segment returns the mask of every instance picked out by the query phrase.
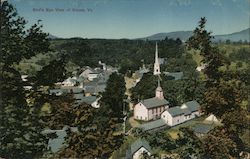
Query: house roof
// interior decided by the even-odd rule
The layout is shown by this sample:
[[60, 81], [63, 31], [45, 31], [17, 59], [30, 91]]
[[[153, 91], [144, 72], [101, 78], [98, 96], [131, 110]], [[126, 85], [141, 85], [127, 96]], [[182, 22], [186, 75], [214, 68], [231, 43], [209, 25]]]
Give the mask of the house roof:
[[166, 126], [166, 124], [164, 120], [163, 119], [159, 119], [157, 120], [153, 120], [155, 121], [148, 122], [139, 126], [139, 128], [141, 128], [145, 131], [151, 130], [157, 128], [164, 126]]
[[74, 94], [74, 98], [78, 100], [82, 100], [84, 97], [82, 93], [78, 94]]
[[215, 126], [211, 124], [207, 124], [199, 123], [200, 124], [196, 124], [193, 128], [194, 132], [197, 133], [206, 134], [214, 128]]
[[200, 107], [200, 104], [196, 101], [190, 101], [185, 103], [184, 103], [191, 112], [198, 111]]
[[139, 139], [135, 141], [135, 142], [131, 144], [131, 155], [132, 155], [142, 147], [143, 147], [149, 151], [150, 153], [151, 149], [151, 148], [148, 142], [145, 140], [139, 138]]
[[192, 112], [187, 108], [186, 108], [182, 109], [182, 110], [185, 116], [186, 115], [190, 115]]
[[176, 107], [172, 107], [167, 110], [171, 115], [171, 116], [175, 117], [173, 116], [177, 116], [185, 113], [183, 111], [179, 106], [174, 106]]
[[169, 103], [166, 99], [162, 99], [155, 97], [147, 99], [141, 101], [142, 104], [147, 108], [152, 108], [160, 106], [169, 104]]
[[85, 86], [84, 89], [85, 89], [85, 93], [93, 93], [104, 92], [106, 87], [106, 84], [100, 84], [96, 86]]
[[87, 104], [91, 104], [96, 101], [97, 97], [95, 96], [86, 96], [82, 98], [81, 101], [87, 103]]

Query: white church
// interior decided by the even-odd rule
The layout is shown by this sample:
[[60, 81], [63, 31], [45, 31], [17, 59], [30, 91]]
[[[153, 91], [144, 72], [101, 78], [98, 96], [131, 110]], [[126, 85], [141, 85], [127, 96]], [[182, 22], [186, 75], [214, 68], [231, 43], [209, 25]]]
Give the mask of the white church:
[[[158, 86], [156, 89], [155, 93], [155, 97], [154, 97], [147, 99], [142, 100], [137, 104], [135, 105], [134, 110], [134, 119], [148, 121], [154, 119], [160, 118], [162, 113], [163, 112], [167, 109], [169, 108], [169, 103], [164, 97], [163, 90], [160, 85], [160, 81], [158, 79]], [[156, 42], [155, 58], [154, 69], [154, 75], [159, 75], [161, 74], [160, 70], [160, 66], [158, 56], [158, 47]]]
[[[159, 118], [163, 119], [164, 123], [170, 126], [174, 126], [177, 125], [201, 115], [200, 106], [198, 102], [196, 101], [190, 101], [185, 103], [181, 106], [177, 106], [169, 108], [169, 102], [164, 98], [163, 89], [161, 88], [159, 78], [158, 81], [158, 86], [155, 91], [155, 97], [154, 97], [147, 99], [142, 100], [134, 106], [134, 119], [146, 121], [155, 120]], [[160, 77], [161, 72], [160, 71], [160, 65], [158, 55], [158, 46], [156, 42], [154, 70], [153, 74]]]

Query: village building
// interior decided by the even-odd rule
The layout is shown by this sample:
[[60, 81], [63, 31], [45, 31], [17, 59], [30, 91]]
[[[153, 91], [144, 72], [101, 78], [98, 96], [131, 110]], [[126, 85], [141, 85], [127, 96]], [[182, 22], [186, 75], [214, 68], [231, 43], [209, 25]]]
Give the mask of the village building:
[[149, 157], [152, 153], [152, 152], [151, 148], [149, 144], [146, 140], [141, 139], [137, 139], [134, 143], [131, 144], [130, 148], [126, 151], [126, 155], [125, 159], [141, 159], [143, 154], [143, 153], [147, 153]]
[[68, 78], [62, 82], [62, 86], [71, 87], [75, 86], [77, 84], [77, 80], [73, 78], [70, 77]]
[[82, 102], [83, 102], [90, 105], [95, 108], [100, 108], [100, 104], [99, 101], [101, 98], [102, 97], [90, 96], [86, 96], [82, 98], [81, 101]]
[[172, 107], [168, 109], [161, 114], [161, 118], [165, 120], [166, 124], [170, 125], [168, 126], [173, 126], [177, 125], [201, 115], [200, 108], [200, 106], [198, 102], [196, 101], [190, 101], [183, 104], [181, 105], [183, 106], [178, 106]]
[[194, 134], [198, 137], [202, 137], [207, 134], [212, 130], [214, 129], [216, 125], [212, 124], [199, 123], [197, 124], [192, 128], [194, 132]]
[[204, 121], [210, 123], [220, 123], [220, 121], [214, 114], [210, 114]]
[[169, 106], [169, 102], [165, 99], [164, 98], [163, 91], [160, 85], [160, 81], [158, 79], [158, 86], [156, 89], [155, 93], [155, 97], [143, 100], [142, 100], [137, 104], [135, 105], [134, 110], [134, 119], [147, 121], [157, 119], [161, 117], [161, 113], [165, 111]]
[[83, 87], [85, 95], [85, 96], [98, 95], [100, 93], [104, 92], [106, 88], [106, 84], [108, 77], [104, 79], [104, 78], [98, 80], [94, 80], [85, 84]]

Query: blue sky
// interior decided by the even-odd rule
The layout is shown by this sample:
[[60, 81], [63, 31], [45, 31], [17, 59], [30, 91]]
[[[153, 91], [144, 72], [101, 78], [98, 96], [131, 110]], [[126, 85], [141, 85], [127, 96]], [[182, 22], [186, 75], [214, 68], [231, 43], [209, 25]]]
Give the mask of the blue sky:
[[[207, 26], [207, 30], [211, 31], [215, 34], [225, 34], [240, 31], [249, 27], [250, 23], [250, 0], [8, 0], [17, 8], [19, 15], [28, 20], [29, 25], [34, 23], [38, 20], [41, 19], [44, 26], [44, 31], [56, 36], [66, 38], [72, 37], [95, 38], [134, 38], [143, 37], [157, 33], [163, 32], [182, 31], [192, 30], [196, 27], [200, 17], [204, 16], [208, 19]], [[65, 10], [60, 12], [55, 10], [57, 8]], [[50, 12], [46, 11], [46, 8], [54, 10]], [[74, 11], [71, 9], [76, 9], [79, 11]]]

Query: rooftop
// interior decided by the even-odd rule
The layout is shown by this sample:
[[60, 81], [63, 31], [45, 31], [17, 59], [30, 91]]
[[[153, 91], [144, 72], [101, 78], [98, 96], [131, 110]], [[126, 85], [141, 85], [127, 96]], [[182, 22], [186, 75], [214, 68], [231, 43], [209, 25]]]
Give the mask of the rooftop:
[[176, 107], [172, 107], [167, 110], [173, 117], [176, 116], [183, 114], [184, 114], [183, 110], [178, 106], [174, 106]]
[[151, 130], [157, 128], [161, 127], [166, 126], [166, 124], [164, 120], [163, 119], [159, 119], [157, 120], [153, 120], [155, 121], [148, 122], [139, 126], [139, 128], [141, 128], [145, 131]]
[[195, 133], [206, 134], [210, 131], [216, 126], [211, 124], [206, 124], [200, 123], [198, 124], [196, 124], [193, 128], [193, 129]]
[[151, 148], [149, 144], [146, 140], [140, 139], [137, 140], [133, 143], [131, 145], [131, 153], [132, 155], [142, 147], [143, 147], [149, 151], [150, 153], [151, 149]]
[[147, 99], [141, 101], [142, 104], [147, 108], [152, 108], [165, 105], [169, 104], [169, 103], [166, 99], [162, 99], [155, 97]]
[[200, 106], [200, 104], [196, 101], [190, 101], [185, 103], [181, 106], [184, 107], [182, 106], [186, 107], [185, 106], [192, 112], [199, 110]]

